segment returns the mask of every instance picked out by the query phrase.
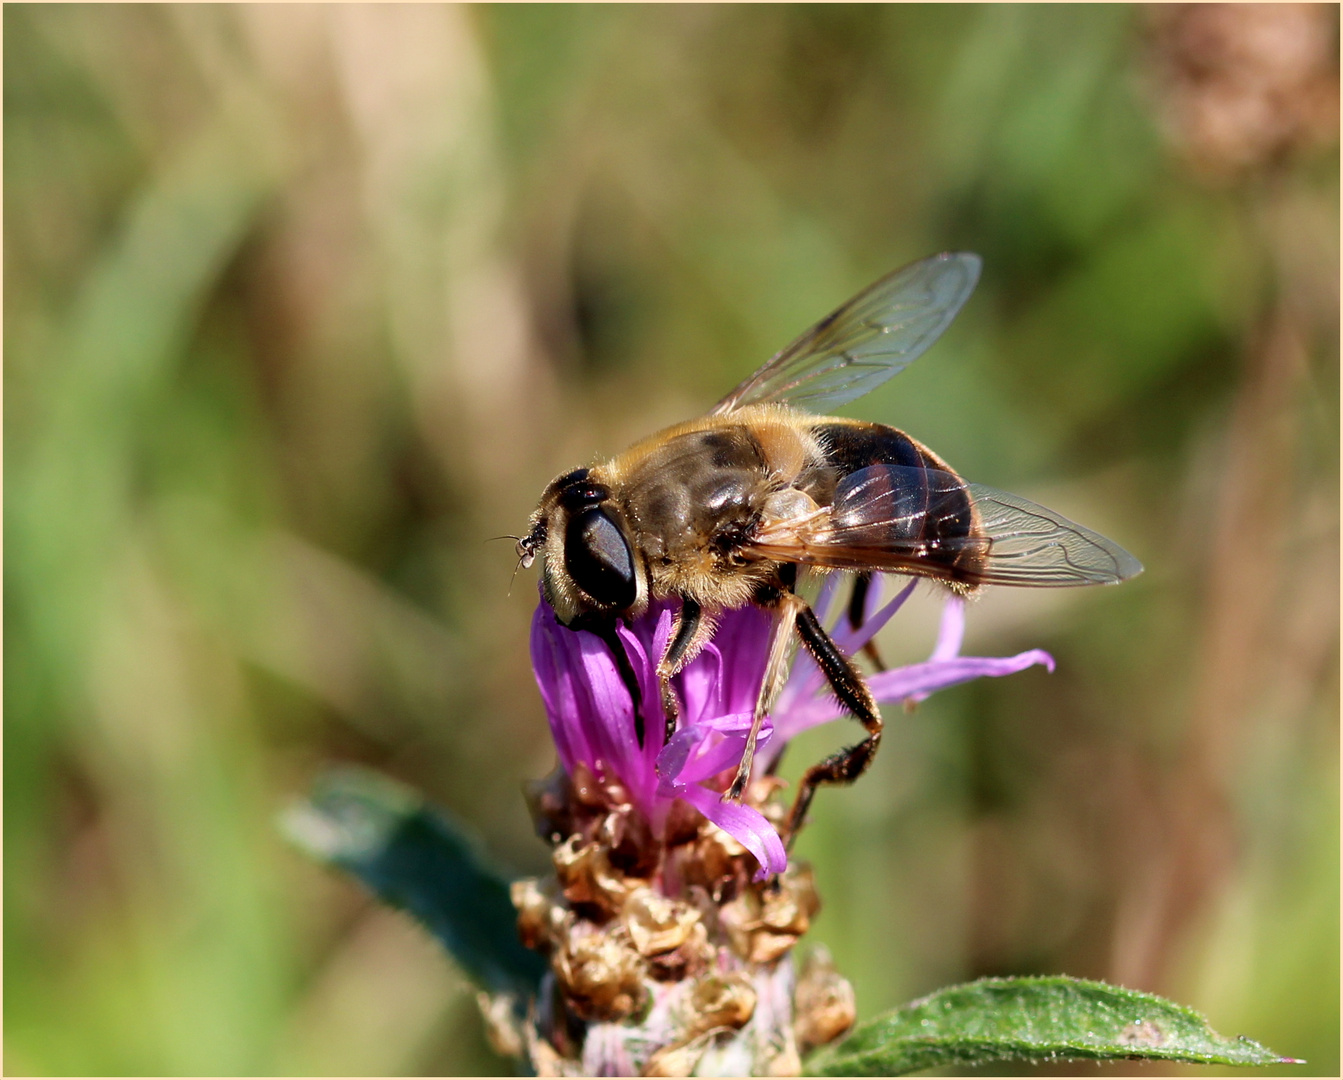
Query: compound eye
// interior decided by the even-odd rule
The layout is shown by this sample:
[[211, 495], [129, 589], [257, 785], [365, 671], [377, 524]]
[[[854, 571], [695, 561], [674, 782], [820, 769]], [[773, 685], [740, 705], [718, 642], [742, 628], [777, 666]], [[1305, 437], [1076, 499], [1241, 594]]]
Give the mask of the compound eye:
[[637, 588], [632, 555], [629, 546], [617, 525], [600, 509], [593, 507], [572, 515], [567, 522], [565, 541], [565, 568], [575, 583], [595, 601], [618, 610], [628, 609], [636, 600]]

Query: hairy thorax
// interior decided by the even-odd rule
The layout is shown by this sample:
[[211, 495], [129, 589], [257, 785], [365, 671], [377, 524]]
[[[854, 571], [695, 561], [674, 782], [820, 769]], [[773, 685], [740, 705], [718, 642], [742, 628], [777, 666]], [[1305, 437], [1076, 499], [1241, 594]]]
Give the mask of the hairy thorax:
[[593, 471], [617, 493], [637, 550], [644, 561], [652, 598], [687, 594], [710, 608], [734, 608], [748, 602], [758, 586], [773, 579], [779, 564], [766, 560], [744, 561], [739, 554], [744, 542], [767, 514], [771, 499], [825, 465], [822, 451], [809, 429], [791, 410], [765, 406], [742, 410], [728, 423], [708, 416], [654, 435]]

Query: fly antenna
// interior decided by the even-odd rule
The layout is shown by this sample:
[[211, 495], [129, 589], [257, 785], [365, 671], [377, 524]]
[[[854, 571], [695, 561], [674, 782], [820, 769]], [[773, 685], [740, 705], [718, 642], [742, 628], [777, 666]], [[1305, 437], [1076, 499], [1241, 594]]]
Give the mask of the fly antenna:
[[489, 538], [484, 542], [488, 543], [495, 540], [510, 539], [516, 542], [519, 546], [519, 557], [510, 580], [509, 589], [507, 595], [511, 597], [512, 588], [519, 570], [531, 564], [530, 551], [525, 551], [522, 546], [526, 543], [529, 538], [510, 534], [505, 534]]

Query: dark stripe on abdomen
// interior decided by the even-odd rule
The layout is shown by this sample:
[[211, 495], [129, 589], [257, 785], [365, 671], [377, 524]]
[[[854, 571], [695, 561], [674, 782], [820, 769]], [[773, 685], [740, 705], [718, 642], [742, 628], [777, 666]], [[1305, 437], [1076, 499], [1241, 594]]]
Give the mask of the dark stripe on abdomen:
[[[833, 504], [835, 527], [859, 530], [867, 543], [912, 553], [916, 564], [927, 566], [930, 576], [973, 583], [982, 558], [983, 545], [970, 542], [975, 527], [971, 500], [963, 481], [902, 432], [880, 424], [824, 424], [816, 429], [826, 448], [827, 461], [840, 473]], [[861, 483], [856, 485], [852, 479], [861, 472]]]
[[819, 424], [814, 430], [825, 448], [827, 461], [838, 468], [842, 475], [847, 475], [873, 464], [926, 467], [930, 464], [914, 441], [897, 429], [875, 423], [843, 424]]

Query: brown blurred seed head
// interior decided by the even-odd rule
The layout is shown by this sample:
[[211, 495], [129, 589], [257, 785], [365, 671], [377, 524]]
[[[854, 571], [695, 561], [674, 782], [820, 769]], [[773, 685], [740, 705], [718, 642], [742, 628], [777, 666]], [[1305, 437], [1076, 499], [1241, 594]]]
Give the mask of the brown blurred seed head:
[[788, 1042], [774, 1056], [770, 1058], [764, 1075], [772, 1077], [792, 1077], [802, 1075], [802, 1062], [796, 1046], [793, 1042]]
[[705, 1034], [687, 1042], [673, 1044], [661, 1049], [650, 1058], [641, 1074], [647, 1077], [684, 1077], [692, 1075], [695, 1068], [712, 1038], [712, 1034]]
[[1157, 106], [1169, 141], [1195, 172], [1212, 180], [1228, 180], [1275, 163], [1300, 148], [1336, 141], [1339, 121], [1338, 8], [1331, 4], [1192, 4], [1151, 6], [1148, 10]]
[[709, 941], [707, 930], [703, 922], [697, 920], [690, 928], [685, 940], [674, 949], [648, 957], [649, 971], [655, 980], [676, 982], [691, 976], [706, 968], [715, 959], [716, 951]]

